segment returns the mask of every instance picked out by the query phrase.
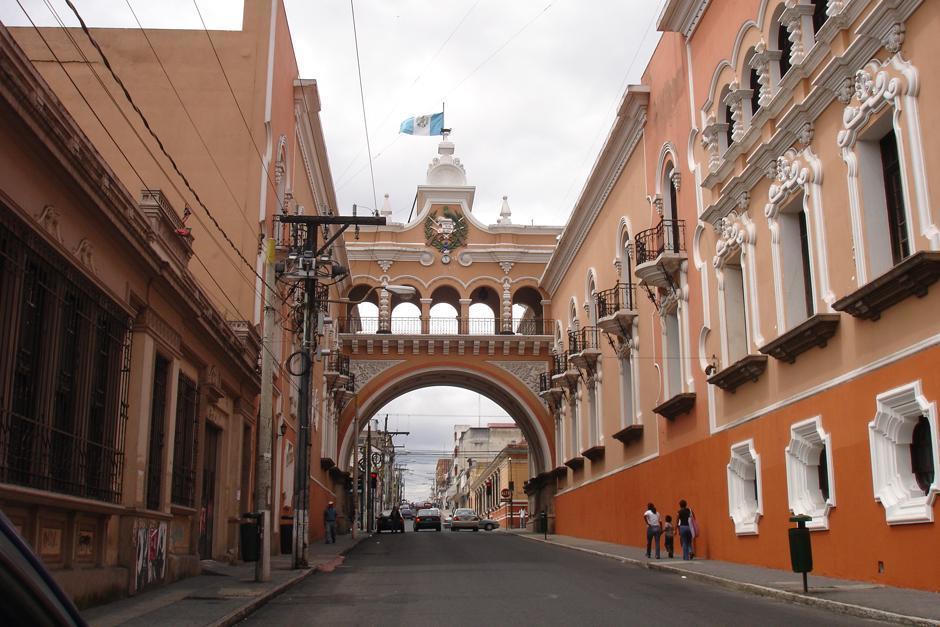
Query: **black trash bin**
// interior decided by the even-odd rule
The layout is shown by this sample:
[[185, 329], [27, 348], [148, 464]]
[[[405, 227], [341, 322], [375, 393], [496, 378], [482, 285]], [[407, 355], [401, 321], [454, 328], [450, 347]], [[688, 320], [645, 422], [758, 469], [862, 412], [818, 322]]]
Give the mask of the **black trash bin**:
[[260, 556], [260, 547], [261, 541], [260, 526], [258, 518], [253, 517], [247, 522], [242, 522], [239, 526], [240, 554], [243, 561], [248, 562], [255, 562], [259, 560]]
[[808, 590], [806, 574], [813, 570], [812, 552], [810, 535], [810, 531], [805, 524], [813, 519], [809, 516], [792, 516], [789, 521], [797, 523], [797, 527], [788, 529], [791, 564], [793, 572], [802, 573], [804, 592]]
[[293, 551], [293, 516], [282, 516], [280, 524], [280, 552], [283, 554], [291, 554]]

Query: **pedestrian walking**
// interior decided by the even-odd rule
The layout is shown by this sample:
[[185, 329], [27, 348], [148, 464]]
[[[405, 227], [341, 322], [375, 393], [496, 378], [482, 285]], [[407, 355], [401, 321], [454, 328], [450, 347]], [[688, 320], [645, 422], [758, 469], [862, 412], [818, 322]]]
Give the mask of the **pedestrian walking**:
[[330, 501], [327, 507], [324, 511], [325, 535], [325, 544], [335, 543], [336, 539], [336, 529], [337, 511], [334, 506], [334, 502]]
[[647, 527], [646, 557], [651, 559], [651, 545], [655, 539], [655, 549], [656, 559], [660, 559], [660, 538], [662, 531], [660, 516], [657, 512], [653, 503], [648, 503], [648, 507], [643, 516]]
[[692, 529], [692, 522], [693, 514], [686, 501], [683, 499], [679, 501], [679, 509], [677, 513], [677, 519], [683, 560], [689, 560], [693, 558], [692, 547], [693, 532]]
[[663, 528], [664, 546], [669, 558], [674, 558], [674, 538], [675, 528], [672, 521], [672, 516], [666, 514]]
[[526, 522], [527, 512], [525, 508], [521, 508], [519, 515], [520, 519], [520, 528], [524, 529], [526, 526]]

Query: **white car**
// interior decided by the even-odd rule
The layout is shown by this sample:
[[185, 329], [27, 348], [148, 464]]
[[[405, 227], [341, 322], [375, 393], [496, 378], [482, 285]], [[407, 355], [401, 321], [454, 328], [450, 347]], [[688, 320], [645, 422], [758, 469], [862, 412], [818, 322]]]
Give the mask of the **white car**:
[[457, 531], [461, 529], [471, 529], [474, 531], [479, 531], [480, 525], [480, 517], [474, 510], [467, 508], [459, 508], [454, 511], [450, 527], [452, 531]]

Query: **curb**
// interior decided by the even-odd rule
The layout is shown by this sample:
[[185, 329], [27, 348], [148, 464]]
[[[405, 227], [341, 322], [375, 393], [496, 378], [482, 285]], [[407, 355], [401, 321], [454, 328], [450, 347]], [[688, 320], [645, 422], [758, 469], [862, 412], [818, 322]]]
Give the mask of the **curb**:
[[684, 569], [660, 563], [654, 563], [595, 550], [551, 541], [542, 538], [516, 534], [521, 538], [582, 552], [614, 560], [642, 568], [677, 574], [715, 584], [727, 588], [760, 596], [784, 600], [818, 608], [837, 613], [863, 618], [872, 619], [901, 624], [924, 626], [938, 626], [940, 622], [925, 618], [900, 614], [894, 612], [800, 594], [751, 583], [737, 581], [714, 575]]
[[[208, 624], [207, 627], [229, 627], [242, 620], [294, 585], [304, 580], [320, 570], [319, 565], [303, 571], [291, 579], [286, 581], [267, 591], [247, 604], [233, 611], [219, 619]], [[340, 551], [336, 557], [340, 559], [359, 544], [363, 536], [353, 544]], [[328, 564], [336, 561], [335, 557], [331, 562], [326, 562]]]

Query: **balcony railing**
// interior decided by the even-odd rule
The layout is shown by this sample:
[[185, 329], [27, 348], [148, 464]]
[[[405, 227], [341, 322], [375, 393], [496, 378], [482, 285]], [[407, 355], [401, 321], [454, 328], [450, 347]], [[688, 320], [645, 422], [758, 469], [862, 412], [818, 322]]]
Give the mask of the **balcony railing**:
[[595, 298], [598, 318], [605, 318], [615, 315], [618, 311], [635, 309], [635, 287], [633, 283], [617, 283], [615, 287], [595, 294]]
[[636, 265], [657, 261], [660, 255], [668, 252], [677, 254], [685, 251], [684, 230], [684, 220], [669, 220], [663, 219], [656, 227], [642, 231], [635, 236], [636, 251]]
[[395, 318], [389, 321], [374, 317], [349, 317], [340, 321], [340, 332], [356, 334], [432, 335], [469, 335], [484, 336], [507, 335], [552, 335], [555, 321], [539, 319], [515, 318], [511, 321], [511, 331], [502, 331], [502, 320], [489, 318]]
[[553, 387], [552, 382], [552, 377], [554, 373], [551, 371], [547, 372], [539, 373], [539, 392], [541, 393], [546, 392]]
[[350, 361], [349, 357], [340, 353], [334, 353], [329, 356], [326, 364], [325, 365], [325, 370], [331, 372], [335, 372], [345, 376], [350, 376], [349, 367]]
[[561, 352], [553, 355], [552, 368], [552, 376], [556, 376], [565, 373], [568, 369], [568, 352]]
[[574, 331], [568, 331], [569, 349], [569, 354], [579, 354], [586, 350], [599, 350], [599, 328], [590, 326]]

